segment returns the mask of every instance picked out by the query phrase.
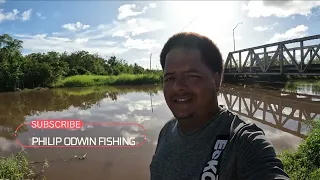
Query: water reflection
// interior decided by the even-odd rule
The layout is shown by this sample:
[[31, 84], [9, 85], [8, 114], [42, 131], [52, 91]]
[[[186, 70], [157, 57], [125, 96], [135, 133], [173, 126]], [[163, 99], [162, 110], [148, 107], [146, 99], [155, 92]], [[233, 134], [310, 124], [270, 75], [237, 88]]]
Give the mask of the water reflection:
[[306, 94], [302, 94], [306, 97], [301, 99], [296, 93], [283, 92], [276, 90], [270, 90], [255, 88], [228, 85], [221, 89], [219, 96], [220, 103], [226, 105], [228, 109], [240, 115], [243, 119], [251, 121], [264, 130], [267, 137], [275, 147], [278, 153], [286, 149], [293, 149], [298, 147], [302, 139], [305, 138], [310, 126], [308, 125], [310, 121], [320, 118], [320, 102], [313, 101], [314, 95]]
[[230, 86], [229, 84], [228, 88], [222, 88], [220, 93], [221, 101], [225, 101], [225, 105], [231, 110], [242, 116], [280, 130], [302, 138], [304, 138], [307, 132], [306, 126], [308, 121], [314, 120], [320, 118], [320, 103], [312, 101], [313, 95], [304, 94], [303, 98], [294, 93], [284, 94], [280, 91], [276, 91], [250, 88], [246, 88], [239, 86]]
[[[51, 166], [46, 172], [47, 179], [104, 179], [107, 177], [109, 179], [149, 179], [148, 169], [154, 149], [154, 145], [157, 140], [158, 130], [170, 116], [169, 112], [163, 104], [162, 96], [159, 94], [160, 87], [150, 86], [136, 88], [130, 87], [112, 88], [108, 87], [92, 88], [59, 89], [37, 92], [9, 93], [0, 94], [0, 112], [2, 115], [0, 121], [0, 130], [2, 138], [0, 140], [0, 155], [7, 155], [11, 153], [16, 152], [21, 148], [15, 143], [13, 133], [16, 128], [25, 121], [30, 121], [36, 119], [81, 119], [85, 121], [106, 122], [138, 122], [148, 129], [147, 133], [148, 141], [141, 148], [119, 149], [75, 148], [69, 149], [59, 148], [49, 149], [38, 148], [26, 149], [32, 161], [42, 161], [45, 157], [51, 162]], [[135, 136], [139, 138], [141, 134], [135, 127], [128, 128], [120, 127], [114, 128], [86, 126], [79, 131], [72, 132], [52, 130], [37, 130], [22, 126], [26, 128], [20, 130], [19, 137], [23, 143], [29, 144], [31, 136], [59, 136], [63, 137], [70, 136], [70, 132], [80, 136]], [[75, 156], [81, 156], [87, 154], [86, 159], [82, 161], [63, 161]], [[152, 113], [152, 108], [162, 112], [155, 117], [157, 112]], [[150, 106], [150, 94], [155, 96], [152, 100], [152, 106]]]
[[[135, 122], [140, 124], [146, 129], [147, 141], [142, 147], [129, 149], [109, 149], [79, 148], [65, 149], [61, 148], [47, 149], [27, 149], [31, 159], [35, 161], [40, 161], [47, 157], [52, 163], [46, 174], [49, 179], [106, 179], [149, 179], [149, 164], [154, 151], [160, 129], [172, 115], [166, 104], [160, 87], [154, 86], [144, 86], [139, 87], [121, 87], [117, 88], [111, 87], [85, 88], [59, 89], [35, 92], [11, 93], [0, 93], [0, 155], [6, 155], [18, 151], [20, 147], [15, 143], [13, 133], [18, 126], [24, 122], [39, 119], [79, 119], [90, 122]], [[225, 85], [220, 89], [219, 100], [220, 104], [223, 104], [246, 120], [251, 120], [264, 130], [268, 138], [276, 148], [277, 152], [287, 149], [296, 148], [304, 137], [308, 129], [305, 123], [320, 116], [320, 104], [313, 99], [320, 97], [314, 93], [310, 95], [302, 93], [298, 95], [292, 92], [282, 92], [265, 88], [261, 89], [229, 85]], [[96, 136], [100, 135], [121, 136], [140, 136], [141, 132], [135, 127], [128, 128], [120, 127], [114, 128], [86, 126], [77, 132], [36, 130], [23, 126], [19, 131], [19, 137], [23, 142], [28, 143], [31, 136], [53, 136], [59, 134], [59, 136], [68, 136], [72, 133], [83, 136]], [[59, 160], [69, 158], [75, 155], [82, 155], [87, 153], [87, 159], [83, 161], [64, 162]], [[78, 169], [86, 169], [79, 173]]]

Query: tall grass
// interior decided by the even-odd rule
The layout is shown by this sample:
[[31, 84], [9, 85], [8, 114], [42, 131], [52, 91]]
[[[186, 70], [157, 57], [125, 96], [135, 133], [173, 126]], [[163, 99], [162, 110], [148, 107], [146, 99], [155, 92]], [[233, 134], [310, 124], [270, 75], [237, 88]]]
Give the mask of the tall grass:
[[287, 150], [280, 154], [279, 157], [282, 161], [284, 165], [285, 170], [289, 175], [292, 180], [320, 180], [320, 121], [312, 122], [312, 129], [307, 138], [298, 148], [297, 150], [291, 152]]
[[139, 85], [154, 84], [158, 84], [162, 83], [162, 75], [160, 74], [153, 74], [149, 73], [151, 74], [139, 74], [135, 75], [129, 74], [123, 74], [115, 76], [110, 76], [88, 75], [79, 75], [68, 77], [64, 79], [59, 81], [55, 84], [52, 86], [57, 87], [85, 87], [94, 86], [115, 85]]
[[19, 179], [36, 179], [40, 178], [45, 179], [45, 176], [43, 175], [44, 169], [49, 167], [48, 161], [45, 161], [42, 167], [42, 170], [38, 171], [28, 160], [27, 154], [26, 152], [22, 150], [16, 154], [12, 154], [11, 156], [7, 157], [1, 157], [0, 160], [0, 179], [10, 179], [14, 180]]

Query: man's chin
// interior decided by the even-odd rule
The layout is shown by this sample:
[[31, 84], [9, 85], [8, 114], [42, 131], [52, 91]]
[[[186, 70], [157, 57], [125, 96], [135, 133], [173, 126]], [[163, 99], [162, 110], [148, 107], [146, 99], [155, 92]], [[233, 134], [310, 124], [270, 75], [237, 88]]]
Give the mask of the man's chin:
[[190, 119], [193, 115], [194, 114], [188, 113], [189, 114], [183, 113], [175, 113], [173, 114], [176, 119], [179, 120], [186, 120]]

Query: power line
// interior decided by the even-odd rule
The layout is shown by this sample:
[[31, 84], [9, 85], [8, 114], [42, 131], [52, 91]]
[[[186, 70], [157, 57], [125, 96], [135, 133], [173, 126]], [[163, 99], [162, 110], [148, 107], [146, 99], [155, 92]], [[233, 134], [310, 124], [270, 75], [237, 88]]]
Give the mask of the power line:
[[[181, 32], [185, 29], [191, 24], [196, 20], [194, 19], [197, 19], [200, 15], [200, 14], [205, 12], [206, 11], [210, 9], [208, 8], [207, 7], [205, 11], [202, 11], [198, 14], [192, 19], [191, 20], [190, 22], [183, 27], [180, 31]], [[158, 51], [154, 52], [151, 52], [150, 55], [150, 71], [151, 69], [151, 58], [152, 54], [160, 52]]]
[[[205, 12], [206, 11], [210, 9], [208, 8], [207, 7], [205, 11], [202, 11], [198, 14], [192, 19], [191, 20], [188, 24], [187, 24], [179, 31], [181, 32], [193, 23], [195, 20], [196, 19], [200, 16], [200, 14]], [[155, 53], [160, 51], [155, 51], [157, 52], [152, 52], [150, 53]]]
[[[197, 14], [185, 27], [180, 30], [181, 31], [182, 31], [190, 25], [194, 20], [200, 16], [200, 14]], [[210, 9], [208, 8], [207, 8], [206, 11]], [[203, 12], [202, 11], [202, 13], [203, 13]]]

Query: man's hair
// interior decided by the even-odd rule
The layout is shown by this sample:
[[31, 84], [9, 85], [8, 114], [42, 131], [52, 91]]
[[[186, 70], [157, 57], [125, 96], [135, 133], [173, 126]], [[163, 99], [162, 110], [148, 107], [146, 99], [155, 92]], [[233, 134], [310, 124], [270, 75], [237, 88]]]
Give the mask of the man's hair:
[[204, 63], [213, 73], [217, 72], [221, 76], [223, 72], [223, 63], [222, 56], [218, 48], [214, 43], [214, 42], [207, 37], [193, 32], [181, 32], [183, 33], [178, 33], [169, 38], [169, 39], [165, 44], [161, 52], [160, 57], [160, 62], [163, 70], [165, 66], [165, 60], [168, 53], [172, 50], [178, 48], [196, 49], [200, 51], [201, 53], [202, 59]]

